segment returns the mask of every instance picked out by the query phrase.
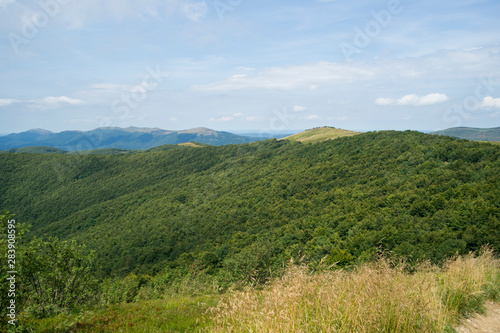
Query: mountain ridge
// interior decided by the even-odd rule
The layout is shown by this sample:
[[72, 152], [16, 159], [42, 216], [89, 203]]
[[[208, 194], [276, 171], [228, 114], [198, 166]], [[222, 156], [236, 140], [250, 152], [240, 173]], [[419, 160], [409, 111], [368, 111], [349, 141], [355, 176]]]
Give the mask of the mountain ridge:
[[158, 128], [151, 128], [129, 127], [125, 128], [115, 127], [101, 127], [88, 131], [69, 130], [56, 133], [42, 129], [34, 129], [19, 133], [14, 133], [0, 137], [0, 150], [9, 150], [30, 147], [49, 147], [67, 151], [84, 151], [109, 148], [118, 149], [144, 150], [167, 144], [177, 144], [195, 141], [204, 144], [215, 145], [215, 146], [228, 144], [247, 143], [262, 140], [262, 138], [255, 138], [242, 136], [223, 131], [217, 131], [204, 127], [198, 127], [190, 129], [180, 130], [166, 130]]
[[500, 127], [486, 128], [462, 127], [455, 127], [437, 131], [432, 132], [429, 134], [446, 135], [461, 139], [466, 139], [476, 141], [500, 141]]

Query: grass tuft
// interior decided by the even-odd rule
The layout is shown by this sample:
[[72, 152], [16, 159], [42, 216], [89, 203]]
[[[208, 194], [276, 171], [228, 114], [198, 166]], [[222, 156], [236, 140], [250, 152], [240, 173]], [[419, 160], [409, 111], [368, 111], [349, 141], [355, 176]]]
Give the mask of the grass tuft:
[[498, 297], [499, 285], [499, 261], [493, 257], [492, 251], [485, 249], [478, 256], [470, 255], [451, 259], [440, 269], [427, 263], [421, 265], [412, 273], [408, 273], [404, 263], [394, 263], [385, 258], [361, 266], [352, 271], [337, 270], [314, 274], [305, 266], [290, 266], [283, 278], [275, 282], [262, 291], [248, 289], [241, 292], [234, 292], [224, 297], [216, 307], [211, 309], [214, 317], [214, 325], [210, 332], [423, 332], [453, 332], [452, 327], [457, 324], [460, 316], [481, 310], [486, 299]]

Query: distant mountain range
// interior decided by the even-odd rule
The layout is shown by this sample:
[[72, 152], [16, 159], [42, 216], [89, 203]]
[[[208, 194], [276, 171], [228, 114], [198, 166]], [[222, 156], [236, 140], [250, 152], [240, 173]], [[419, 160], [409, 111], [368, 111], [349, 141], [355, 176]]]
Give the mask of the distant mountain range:
[[[218, 146], [219, 145], [247, 143], [261, 140], [265, 138], [243, 136], [223, 131], [217, 131], [202, 127], [192, 129], [177, 131], [165, 130], [157, 128], [146, 128], [130, 127], [126, 128], [110, 127], [105, 127], [89, 131], [65, 131], [57, 133], [41, 129], [35, 129], [24, 132], [11, 134], [0, 137], [0, 150], [17, 150], [25, 147], [35, 147], [41, 152], [50, 147], [66, 151], [82, 151], [113, 148], [118, 149], [128, 149], [143, 150], [167, 144], [180, 144], [194, 141], [200, 143]], [[26, 148], [20, 151], [27, 151]]]
[[461, 139], [465, 139], [477, 141], [500, 141], [500, 127], [483, 129], [483, 128], [458, 127], [457, 127], [448, 129], [443, 130], [430, 133], [432, 134], [445, 135], [455, 137]]
[[[42, 129], [35, 129], [23, 132], [0, 136], [0, 151], [7, 152], [52, 153], [62, 153], [80, 151], [102, 154], [131, 153], [137, 150], [160, 149], [160, 150], [171, 149], [169, 146], [159, 147], [165, 145], [185, 145], [197, 147], [205, 145], [212, 145], [217, 146], [231, 144], [247, 143], [267, 139], [273, 137], [267, 133], [263, 134], [255, 132], [255, 136], [240, 135], [222, 131], [217, 131], [202, 127], [192, 129], [176, 131], [157, 128], [146, 128], [130, 127], [126, 128], [110, 127], [104, 127], [89, 131], [66, 131], [55, 133]], [[282, 134], [274, 137], [283, 140], [306, 142], [318, 142], [345, 136], [352, 136], [360, 133], [331, 127], [319, 127], [288, 136]], [[500, 142], [500, 127], [485, 129], [479, 128], [458, 127], [429, 133], [431, 134], [445, 135], [467, 140]]]

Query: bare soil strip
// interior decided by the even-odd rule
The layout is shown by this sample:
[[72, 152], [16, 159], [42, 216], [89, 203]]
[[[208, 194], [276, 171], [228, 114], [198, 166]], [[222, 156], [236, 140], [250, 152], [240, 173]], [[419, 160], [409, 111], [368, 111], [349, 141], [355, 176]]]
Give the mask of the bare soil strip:
[[461, 326], [457, 328], [457, 332], [462, 333], [500, 333], [500, 304], [492, 302], [487, 302], [487, 310], [484, 316], [479, 314], [471, 318], [464, 320]]

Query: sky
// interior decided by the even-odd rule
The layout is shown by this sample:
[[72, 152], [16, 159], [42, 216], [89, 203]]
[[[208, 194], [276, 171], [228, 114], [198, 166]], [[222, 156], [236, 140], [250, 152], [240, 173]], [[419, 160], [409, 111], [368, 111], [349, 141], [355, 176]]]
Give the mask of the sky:
[[99, 127], [156, 127], [175, 130], [202, 127], [228, 131], [251, 131], [274, 132], [326, 126], [362, 131], [407, 129], [430, 131], [459, 126], [488, 128], [500, 126], [500, 1], [496, 0], [300, 0], [79, 0], [0, 0], [0, 133], [12, 133], [41, 128], [57, 132], [65, 130], [89, 130]]

